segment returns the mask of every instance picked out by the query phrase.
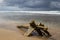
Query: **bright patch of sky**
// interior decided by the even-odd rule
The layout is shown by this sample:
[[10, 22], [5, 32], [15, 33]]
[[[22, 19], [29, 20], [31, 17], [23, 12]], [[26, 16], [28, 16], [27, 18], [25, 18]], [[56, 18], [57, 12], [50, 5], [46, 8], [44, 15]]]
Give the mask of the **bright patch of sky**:
[[4, 2], [2, 1], [4, 0], [0, 0], [0, 3]]

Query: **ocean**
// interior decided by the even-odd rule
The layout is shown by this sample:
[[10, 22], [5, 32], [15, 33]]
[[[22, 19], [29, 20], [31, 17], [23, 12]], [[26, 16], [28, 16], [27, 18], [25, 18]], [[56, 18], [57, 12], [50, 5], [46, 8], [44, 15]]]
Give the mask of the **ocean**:
[[[55, 24], [55, 25], [60, 25], [60, 15], [57, 15], [57, 14], [41, 14], [39, 13], [38, 15], [37, 13], [34, 14], [34, 13], [12, 13], [11, 12], [9, 13], [8, 11], [7, 13], [0, 13], [0, 19], [4, 19], [4, 20], [10, 20], [10, 21], [18, 21], [22, 23], [27, 23], [28, 22], [29, 23], [31, 20], [35, 20], [36, 22], [43, 22], [43, 23]], [[29, 21], [29, 22], [28, 21]]]

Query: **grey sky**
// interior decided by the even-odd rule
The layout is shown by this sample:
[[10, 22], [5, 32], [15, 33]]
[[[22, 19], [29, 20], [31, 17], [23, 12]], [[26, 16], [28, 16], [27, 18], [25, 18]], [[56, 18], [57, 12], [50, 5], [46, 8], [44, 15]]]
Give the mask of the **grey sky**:
[[54, 10], [60, 11], [60, 0], [0, 0], [0, 11], [56, 11]]

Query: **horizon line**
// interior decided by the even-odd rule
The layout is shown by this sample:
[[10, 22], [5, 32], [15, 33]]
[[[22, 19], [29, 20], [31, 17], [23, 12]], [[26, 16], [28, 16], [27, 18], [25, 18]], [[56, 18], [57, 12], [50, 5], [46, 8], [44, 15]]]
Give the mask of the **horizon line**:
[[16, 12], [27, 13], [34, 13], [37, 14], [35, 13], [44, 14], [60, 14], [60, 11], [0, 11], [1, 12]]

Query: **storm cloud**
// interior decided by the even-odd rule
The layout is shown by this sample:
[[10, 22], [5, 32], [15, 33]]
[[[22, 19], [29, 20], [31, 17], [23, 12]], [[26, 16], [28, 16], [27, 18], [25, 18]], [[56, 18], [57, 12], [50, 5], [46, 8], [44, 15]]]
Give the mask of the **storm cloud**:
[[[4, 0], [3, 3], [7, 7], [12, 9], [9, 10], [14, 9], [15, 10], [17, 9], [17, 10], [21, 10], [21, 11], [51, 11], [51, 10], [57, 10], [58, 11], [60, 10], [60, 0]], [[17, 8], [15, 9], [15, 8]], [[13, 8], [14, 7], [14, 8]]]

